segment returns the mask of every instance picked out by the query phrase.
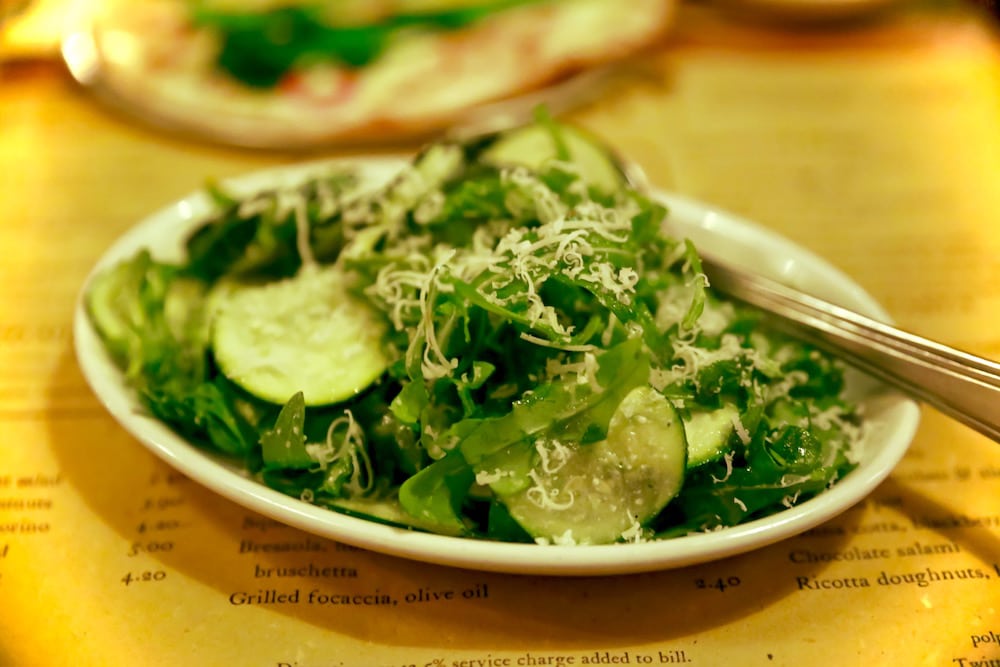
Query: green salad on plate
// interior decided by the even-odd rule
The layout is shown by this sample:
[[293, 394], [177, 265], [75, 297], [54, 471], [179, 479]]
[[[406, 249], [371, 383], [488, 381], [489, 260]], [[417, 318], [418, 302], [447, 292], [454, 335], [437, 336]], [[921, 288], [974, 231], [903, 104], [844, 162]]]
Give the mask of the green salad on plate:
[[713, 292], [692, 242], [668, 234], [669, 211], [655, 197], [628, 184], [617, 161], [584, 131], [542, 116], [529, 125], [474, 139], [445, 139], [427, 147], [389, 182], [374, 187], [350, 164], [337, 164], [300, 182], [242, 196], [210, 184], [215, 210], [185, 238], [183, 261], [163, 261], [146, 249], [96, 275], [85, 289], [85, 309], [101, 340], [145, 410], [191, 442], [237, 461], [260, 483], [306, 502], [365, 519], [451, 536], [544, 544], [597, 544], [657, 540], [735, 525], [791, 508], [835, 484], [857, 465], [863, 422], [857, 406], [844, 398], [843, 368], [837, 359], [768, 327], [762, 313]]

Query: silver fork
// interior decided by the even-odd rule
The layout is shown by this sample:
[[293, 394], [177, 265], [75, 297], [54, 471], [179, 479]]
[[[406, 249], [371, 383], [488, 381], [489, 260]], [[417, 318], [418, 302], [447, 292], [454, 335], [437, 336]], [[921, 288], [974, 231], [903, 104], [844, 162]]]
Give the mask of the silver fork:
[[[899, 329], [705, 254], [699, 249], [703, 268], [714, 289], [776, 316], [795, 335], [833, 353], [864, 372], [893, 386], [1000, 443], [1000, 364]], [[454, 134], [457, 138], [487, 137], [528, 121], [525, 110], [520, 108], [517, 113], [495, 116]], [[629, 185], [640, 191], [649, 192], [649, 182], [641, 167], [605, 144], [607, 155]]]
[[[1000, 443], [1000, 364], [902, 330], [711, 256], [698, 249], [702, 265], [712, 287], [719, 292], [754, 306], [777, 317], [794, 334], [838, 356], [858, 369], [891, 385]], [[609, 148], [610, 155], [628, 183], [639, 190], [648, 190], [649, 184], [643, 170]]]
[[776, 316], [797, 335], [839, 356], [855, 367], [894, 386], [916, 399], [924, 402], [994, 440], [1000, 442], [1000, 364], [899, 329], [767, 278], [734, 267], [702, 253], [703, 268], [713, 288]]

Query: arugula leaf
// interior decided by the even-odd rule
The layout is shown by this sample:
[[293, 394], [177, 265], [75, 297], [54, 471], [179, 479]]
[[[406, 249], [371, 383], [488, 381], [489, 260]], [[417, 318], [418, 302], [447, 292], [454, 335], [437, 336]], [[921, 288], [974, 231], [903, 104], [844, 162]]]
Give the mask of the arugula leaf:
[[625, 395], [634, 388], [648, 382], [649, 360], [638, 339], [631, 339], [605, 352], [599, 357], [596, 381], [601, 390], [578, 382], [576, 378], [550, 382], [521, 397], [507, 415], [482, 421], [456, 445], [465, 459], [474, 466], [509, 446], [551, 431], [568, 440], [595, 439], [595, 433], [603, 436], [612, 415]]
[[469, 528], [466, 522], [462, 519], [460, 509], [475, 478], [472, 469], [458, 451], [454, 450], [438, 461], [420, 471], [408, 479], [400, 486], [399, 499], [404, 509], [420, 521], [436, 526], [440, 533], [452, 535], [460, 535], [468, 532]]
[[411, 381], [404, 384], [400, 391], [390, 404], [389, 409], [401, 422], [408, 424], [418, 424], [420, 420], [420, 415], [429, 402], [428, 394], [425, 385], [420, 382]]
[[264, 464], [267, 469], [302, 469], [316, 466], [316, 461], [311, 458], [306, 450], [305, 417], [306, 410], [303, 392], [296, 392], [281, 410], [273, 427], [263, 432], [260, 439]]

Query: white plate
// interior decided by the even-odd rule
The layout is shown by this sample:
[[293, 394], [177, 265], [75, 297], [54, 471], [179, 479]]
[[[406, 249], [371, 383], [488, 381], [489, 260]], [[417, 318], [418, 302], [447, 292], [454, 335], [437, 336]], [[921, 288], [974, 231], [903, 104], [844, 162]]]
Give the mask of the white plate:
[[[650, 543], [589, 546], [539, 546], [440, 536], [395, 528], [339, 514], [281, 494], [248, 477], [240, 468], [185, 441], [163, 424], [145, 414], [107, 354], [78, 301], [74, 326], [76, 352], [85, 376], [104, 405], [122, 426], [159, 457], [197, 482], [254, 511], [315, 534], [368, 549], [422, 561], [474, 569], [513, 573], [563, 575], [607, 575], [666, 569], [714, 560], [765, 546], [814, 527], [849, 508], [870, 493], [893, 469], [905, 452], [915, 432], [920, 414], [915, 403], [859, 375], [848, 374], [849, 391], [864, 404], [871, 427], [861, 464], [834, 487], [807, 502], [769, 517], [715, 532]], [[882, 308], [856, 284], [813, 254], [756, 225], [694, 201], [666, 193], [657, 194], [669, 206], [672, 229], [722, 257], [753, 264], [760, 271], [877, 318], [889, 320]], [[183, 237], [211, 210], [207, 196], [198, 192], [152, 215], [117, 241], [98, 262], [95, 272], [148, 247], [160, 258], [179, 258]], [[226, 183], [241, 193], [296, 180], [324, 166], [315, 163], [251, 174]], [[370, 159], [357, 162], [373, 183], [387, 179], [405, 163], [390, 159]]]
[[[73, 13], [61, 43], [61, 57], [71, 77], [94, 97], [114, 111], [148, 126], [192, 139], [247, 148], [312, 153], [332, 146], [371, 147], [421, 143], [450, 128], [529, 120], [537, 107], [546, 106], [555, 116], [597, 100], [630, 74], [635, 63], [626, 59], [671, 26], [675, 3], [671, 0], [648, 0], [632, 10], [633, 18], [605, 37], [613, 40], [614, 48], [600, 46], [601, 33], [576, 28], [590, 26], [594, 12], [616, 11], [614, 0], [576, 11], [546, 12], [541, 6], [514, 13], [544, 20], [543, 24], [571, 35], [585, 35], [576, 46], [568, 43], [542, 50], [547, 55], [530, 67], [517, 67], [508, 40], [478, 39], [474, 45], [461, 35], [474, 38], [497, 30], [515, 40], [512, 44], [546, 36], [541, 23], [506, 19], [510, 12], [450, 36], [441, 31], [442, 43], [420, 36], [402, 40], [371, 65], [351, 71], [317, 68], [304, 76], [317, 88], [330, 87], [326, 93], [297, 91], [285, 81], [270, 89], [256, 90], [216, 71], [212, 30], [192, 30], [191, 17], [184, 1], [91, 0], [86, 9]], [[467, 74], [489, 71], [494, 66], [493, 75], [468, 78]], [[446, 68], [437, 59], [452, 51]], [[454, 76], [467, 76], [456, 85]]]
[[[344, 126], [335, 114], [317, 108], [306, 122], [288, 117], [289, 112], [264, 105], [255, 111], [243, 110], [222, 114], [210, 108], [210, 103], [176, 81], [164, 83], [147, 74], [140, 75], [109, 62], [98, 46], [98, 31], [86, 26], [69, 34], [63, 39], [61, 50], [64, 63], [73, 79], [104, 105], [136, 122], [189, 139], [244, 148], [314, 153], [332, 146], [370, 148], [426, 142], [453, 126], [478, 128], [527, 120], [540, 105], [557, 115], [585, 105], [607, 91], [625, 72], [625, 66], [615, 63], [582, 70], [533, 88], [503, 97], [482, 100], [451, 112], [416, 118], [410, 122], [394, 122], [380, 117], [369, 126]], [[306, 112], [297, 109], [299, 117]]]

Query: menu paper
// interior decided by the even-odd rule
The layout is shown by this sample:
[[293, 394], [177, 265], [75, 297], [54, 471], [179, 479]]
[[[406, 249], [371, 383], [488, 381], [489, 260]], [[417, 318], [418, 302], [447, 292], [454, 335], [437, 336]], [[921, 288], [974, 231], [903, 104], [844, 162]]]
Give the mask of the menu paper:
[[[574, 579], [514, 576], [448, 569], [371, 553], [306, 534], [246, 510], [197, 485], [155, 458], [106, 418], [98, 406], [74, 408], [56, 403], [49, 418], [48, 447], [21, 448], [0, 477], [0, 590], [6, 611], [3, 616], [3, 664], [228, 664], [307, 667], [332, 665], [439, 666], [674, 664], [797, 664], [818, 652], [813, 664], [864, 664], [878, 656], [890, 664], [990, 665], [1000, 657], [1000, 624], [995, 613], [1000, 594], [1000, 461], [968, 447], [942, 455], [933, 443], [945, 441], [953, 425], [928, 413], [930, 437], [922, 437], [894, 476], [865, 501], [837, 519], [774, 546], [712, 564], [652, 574]], [[37, 420], [5, 416], [7, 433], [38, 443]], [[80, 382], [71, 363], [58, 369]], [[53, 339], [55, 350], [68, 341]]]
[[[317, 537], [258, 515], [188, 479], [145, 449], [110, 417], [87, 386], [74, 358], [70, 316], [81, 283], [97, 257], [143, 212], [165, 204], [168, 182], [179, 197], [209, 176], [208, 163], [235, 171], [239, 165], [125, 129], [52, 83], [34, 84], [26, 74], [0, 93], [0, 105], [22, 128], [0, 136], [0, 198], [12, 203], [16, 224], [0, 230], [0, 510], [0, 667], [154, 667], [236, 665], [248, 667], [498, 667], [610, 665], [773, 666], [919, 665], [953, 667], [997, 667], [1000, 657], [1000, 447], [930, 409], [924, 409], [919, 432], [903, 462], [874, 493], [841, 515], [801, 535], [749, 553], [693, 567], [626, 576], [573, 578], [520, 576], [456, 569], [378, 554]], [[685, 33], [650, 64], [665, 76], [579, 114], [578, 119], [637, 159], [655, 182], [742, 212], [820, 251], [867, 286], [907, 327], [983, 354], [1000, 357], [1000, 236], [996, 224], [1000, 203], [1000, 49], [965, 25], [918, 40], [920, 26], [905, 26], [898, 50], [888, 37], [858, 51], [756, 50], [756, 43], [712, 44], [710, 33]], [[120, 185], [118, 199], [99, 189], [111, 181]], [[19, 93], [29, 87], [39, 95], [30, 105]], [[845, 110], [832, 109], [831, 99], [847, 99]], [[52, 135], [53, 147], [34, 138]], [[29, 143], [37, 159], [24, 160]]]

